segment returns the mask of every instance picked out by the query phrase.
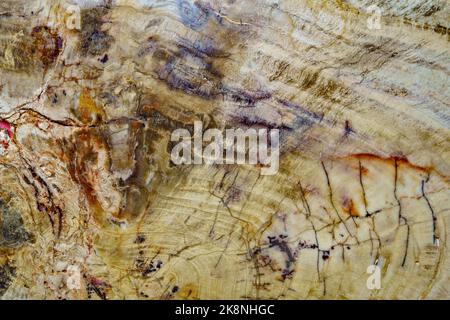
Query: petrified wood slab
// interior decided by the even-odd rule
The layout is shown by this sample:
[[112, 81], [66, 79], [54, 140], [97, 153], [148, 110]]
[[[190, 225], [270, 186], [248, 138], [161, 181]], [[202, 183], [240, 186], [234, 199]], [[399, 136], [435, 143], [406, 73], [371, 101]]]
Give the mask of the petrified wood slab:
[[[424, 299], [449, 297], [449, 176], [450, 172], [449, 7], [447, 1], [387, 1], [368, 14], [371, 1], [233, 0], [118, 0], [114, 1], [76, 0], [1, 0], [0, 11], [0, 297], [6, 299], [22, 298], [71, 299], [269, 299]], [[191, 129], [194, 121], [202, 121], [204, 127], [218, 129], [260, 127], [280, 130], [280, 166], [277, 174], [262, 176], [258, 165], [173, 165], [170, 158], [171, 132], [180, 128]], [[369, 266], [380, 267], [381, 287], [367, 287]]]

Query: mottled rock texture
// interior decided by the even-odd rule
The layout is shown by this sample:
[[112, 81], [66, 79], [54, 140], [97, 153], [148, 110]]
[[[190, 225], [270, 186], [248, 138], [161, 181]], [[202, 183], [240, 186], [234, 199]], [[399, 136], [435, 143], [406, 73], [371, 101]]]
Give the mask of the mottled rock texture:
[[[450, 86], [449, 3], [445, 0], [372, 1], [252, 0], [118, 0], [114, 1], [0, 0], [0, 299], [411, 299], [450, 298], [449, 262]], [[262, 176], [257, 165], [173, 165], [170, 160], [170, 133], [177, 128], [189, 128], [200, 119], [208, 129], [263, 127], [281, 130], [280, 170], [276, 175]], [[381, 269], [381, 288], [372, 290], [366, 286], [368, 266], [375, 264]], [[377, 11], [382, 16], [377, 27]], [[375, 3], [378, 10], [368, 10]]]

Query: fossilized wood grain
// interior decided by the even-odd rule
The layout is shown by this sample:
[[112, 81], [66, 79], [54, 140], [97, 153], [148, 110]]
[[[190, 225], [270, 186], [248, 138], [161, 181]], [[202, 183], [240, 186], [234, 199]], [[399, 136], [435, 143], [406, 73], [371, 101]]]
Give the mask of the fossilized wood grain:
[[[449, 108], [449, 7], [447, 1], [380, 1], [384, 12], [381, 30], [368, 30], [366, 9], [370, 1], [183, 1], [118, 0], [98, 6], [103, 1], [3, 0], [0, 5], [0, 298], [143, 299], [315, 299], [417, 299], [449, 297], [449, 175], [450, 171]], [[171, 166], [169, 135], [176, 128], [189, 127], [198, 119], [210, 128], [262, 126], [281, 130], [280, 173], [262, 177], [257, 166]], [[382, 289], [368, 290], [366, 268], [377, 260], [382, 268]], [[68, 5], [82, 4], [80, 29], [66, 27]], [[83, 285], [78, 289], [67, 288], [68, 266], [80, 267]]]

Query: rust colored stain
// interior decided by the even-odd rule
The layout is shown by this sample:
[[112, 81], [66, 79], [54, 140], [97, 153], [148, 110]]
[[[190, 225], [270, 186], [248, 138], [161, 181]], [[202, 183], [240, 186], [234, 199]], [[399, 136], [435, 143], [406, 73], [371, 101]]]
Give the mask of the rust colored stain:
[[65, 150], [63, 157], [68, 164], [69, 172], [73, 180], [78, 182], [82, 189], [83, 193], [88, 201], [93, 212], [94, 219], [100, 224], [103, 220], [103, 210], [97, 198], [94, 187], [98, 181], [98, 176], [94, 169], [98, 164], [98, 151], [106, 147], [101, 137], [92, 132], [85, 131], [83, 130], [76, 135], [73, 143], [68, 143], [63, 146]]
[[63, 46], [63, 42], [62, 38], [57, 35], [57, 33], [46, 26], [37, 26], [33, 28], [31, 35], [32, 35], [34, 42], [34, 47], [35, 51], [46, 68], [50, 65], [55, 62]]
[[[357, 154], [353, 154], [346, 156], [342, 157], [332, 158], [332, 160], [345, 160], [349, 161], [353, 159], [363, 160], [376, 161], [380, 161], [393, 166], [397, 163], [397, 166], [404, 166], [408, 168], [423, 172], [428, 174], [436, 169], [430, 166], [431, 167], [421, 166], [417, 165], [410, 162], [406, 156], [395, 156], [383, 157], [375, 154], [365, 153], [359, 153]], [[363, 169], [363, 174], [367, 173], [364, 167]]]
[[351, 199], [345, 198], [347, 199], [344, 199], [342, 206], [343, 211], [347, 213], [349, 215], [353, 217], [359, 217], [360, 215], [357, 209], [354, 204], [353, 200]]

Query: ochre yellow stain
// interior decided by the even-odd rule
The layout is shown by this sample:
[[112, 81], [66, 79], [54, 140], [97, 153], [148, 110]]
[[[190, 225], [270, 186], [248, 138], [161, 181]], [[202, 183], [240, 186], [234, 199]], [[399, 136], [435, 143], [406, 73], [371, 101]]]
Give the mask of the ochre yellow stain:
[[97, 105], [90, 95], [87, 89], [83, 89], [80, 94], [78, 108], [78, 115], [80, 120], [84, 123], [90, 124], [95, 123], [101, 122], [104, 117], [104, 112], [101, 107], [97, 106]]
[[178, 294], [179, 297], [183, 299], [198, 299], [198, 292], [197, 287], [193, 284], [187, 284], [181, 288]]
[[353, 217], [358, 217], [360, 216], [357, 208], [354, 203], [352, 199], [346, 199], [348, 200], [344, 201], [342, 208], [347, 214]]

